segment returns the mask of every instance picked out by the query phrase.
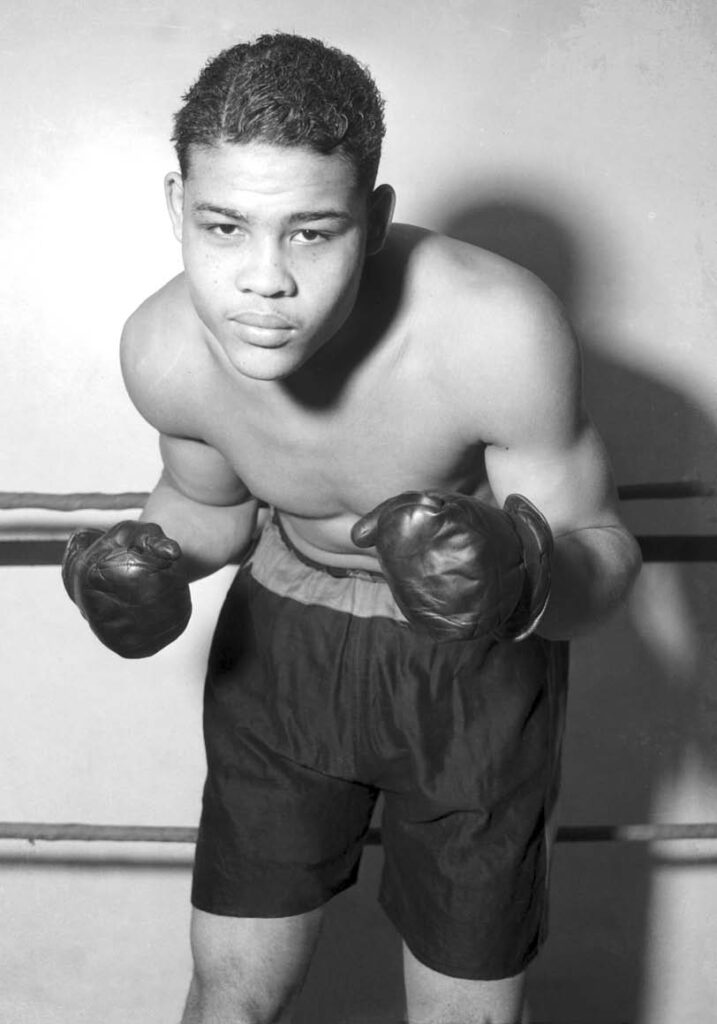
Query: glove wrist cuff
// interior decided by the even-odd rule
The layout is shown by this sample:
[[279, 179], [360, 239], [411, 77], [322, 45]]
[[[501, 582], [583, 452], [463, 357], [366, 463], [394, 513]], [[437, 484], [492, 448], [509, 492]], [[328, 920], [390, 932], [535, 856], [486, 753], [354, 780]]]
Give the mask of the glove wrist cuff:
[[522, 495], [510, 494], [502, 508], [510, 517], [522, 543], [525, 575], [523, 591], [519, 602], [505, 627], [505, 637], [517, 641], [524, 639], [535, 631], [546, 609], [550, 597], [551, 581], [551, 562], [554, 544], [552, 532], [546, 519], [532, 503]]
[[102, 531], [94, 528], [75, 529], [69, 539], [64, 552], [61, 567], [62, 580], [66, 591], [71, 600], [81, 608], [81, 605], [77, 598], [76, 589], [76, 566], [78, 557], [93, 543], [102, 536]]

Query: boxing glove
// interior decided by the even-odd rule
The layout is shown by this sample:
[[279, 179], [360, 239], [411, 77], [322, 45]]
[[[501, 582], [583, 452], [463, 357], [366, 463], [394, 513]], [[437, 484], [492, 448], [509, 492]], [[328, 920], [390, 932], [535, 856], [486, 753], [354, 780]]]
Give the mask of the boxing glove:
[[151, 656], [177, 638], [184, 630], [191, 615], [191, 597], [186, 575], [181, 566], [181, 549], [176, 542], [166, 537], [158, 524], [123, 520], [105, 532], [94, 529], [77, 530], [71, 536], [65, 551], [62, 566], [62, 578], [67, 592], [102, 643], [124, 658], [141, 658]]
[[553, 543], [551, 530], [545, 518], [526, 498], [512, 493], [507, 499], [502, 510], [466, 495], [433, 491], [406, 492], [383, 502], [353, 525], [352, 540], [360, 548], [374, 546], [383, 572], [399, 607], [410, 624], [425, 630], [439, 641], [478, 639], [522, 639], [534, 630], [547, 604], [550, 590], [550, 566]]

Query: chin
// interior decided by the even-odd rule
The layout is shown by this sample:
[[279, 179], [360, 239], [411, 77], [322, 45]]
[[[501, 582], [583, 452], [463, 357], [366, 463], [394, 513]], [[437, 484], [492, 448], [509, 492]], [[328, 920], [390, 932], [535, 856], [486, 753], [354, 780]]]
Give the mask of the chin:
[[266, 381], [281, 380], [290, 376], [297, 371], [304, 361], [294, 352], [286, 352], [283, 348], [277, 349], [262, 349], [256, 348], [230, 360], [236, 371], [243, 376], [253, 380]]

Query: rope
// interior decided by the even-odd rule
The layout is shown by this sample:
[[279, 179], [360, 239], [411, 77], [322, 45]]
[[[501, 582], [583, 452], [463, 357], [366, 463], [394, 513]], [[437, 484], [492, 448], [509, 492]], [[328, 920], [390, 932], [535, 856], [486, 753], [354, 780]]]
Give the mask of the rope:
[[[59, 565], [62, 561], [64, 549], [70, 535], [70, 530], [43, 530], [39, 529], [25, 530], [15, 529], [11, 531], [0, 531], [0, 566], [22, 566]], [[717, 535], [700, 535], [641, 535], [636, 538], [641, 550], [644, 562], [681, 563], [717, 563]]]
[[[147, 492], [48, 494], [37, 492], [0, 492], [0, 509], [43, 509], [66, 512], [94, 509], [108, 510], [141, 509], [149, 496]], [[19, 529], [0, 531], [0, 565], [54, 565], [60, 563], [70, 531], [46, 530], [36, 527], [29, 530]], [[717, 537], [709, 535], [646, 535], [637, 538], [645, 562], [717, 562]], [[623, 500], [636, 500], [702, 497], [717, 493], [713, 486], [698, 480], [666, 483], [653, 483], [626, 485], [618, 489]]]
[[0, 509], [43, 509], [56, 511], [71, 512], [88, 509], [103, 510], [142, 509], [148, 497], [148, 492], [125, 492], [114, 494], [95, 492], [68, 494], [53, 494], [34, 492], [0, 492]]
[[[196, 843], [196, 828], [0, 822], [0, 840], [94, 842]], [[566, 826], [558, 829], [557, 842], [617, 842], [646, 843], [656, 841], [717, 839], [717, 823], [660, 824]], [[36, 492], [0, 492], [0, 510], [23, 509], [41, 509], [68, 512], [90, 509], [102, 510], [142, 509], [148, 497], [148, 492], [51, 494]], [[717, 560], [717, 542], [712, 537], [659, 537], [639, 538], [648, 560]], [[712, 496], [717, 492], [712, 485], [698, 480], [627, 485], [618, 488], [621, 500], [675, 499]], [[24, 532], [9, 538], [8, 547], [21, 547], [29, 543], [42, 549], [36, 561], [49, 564], [60, 561], [63, 536]], [[367, 836], [368, 845], [378, 845], [381, 841], [379, 829], [370, 829]], [[11, 555], [3, 564], [27, 564], [24, 553], [18, 551], [17, 562]]]
[[[149, 496], [148, 492], [132, 492], [110, 493], [94, 492], [61, 494], [34, 492], [0, 492], [0, 510], [17, 509], [43, 509], [56, 511], [71, 512], [88, 509], [103, 510], [118, 510], [142, 508]], [[665, 499], [677, 499], [715, 496], [717, 489], [713, 484], [697, 480], [621, 485], [618, 489], [620, 498], [627, 501]]]
[[677, 499], [714, 496], [717, 492], [715, 485], [697, 480], [687, 481], [619, 485], [618, 492], [620, 499], [624, 501], [666, 499]]
[[[140, 826], [81, 824], [0, 822], [0, 840], [23, 840], [28, 842], [45, 841], [147, 843], [174, 843], [195, 844], [198, 829], [189, 827]], [[602, 842], [647, 843], [659, 841], [710, 840], [717, 839], [717, 823], [693, 823], [689, 824], [624, 824], [565, 826], [558, 829], [557, 843], [589, 843]], [[368, 845], [381, 845], [380, 829], [372, 828], [368, 832], [366, 841]]]

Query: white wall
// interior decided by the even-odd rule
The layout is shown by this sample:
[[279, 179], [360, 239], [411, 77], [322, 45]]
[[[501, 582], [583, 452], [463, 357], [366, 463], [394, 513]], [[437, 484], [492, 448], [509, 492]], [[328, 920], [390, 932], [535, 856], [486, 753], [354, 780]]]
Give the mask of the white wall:
[[[170, 117], [204, 60], [233, 41], [278, 28], [319, 36], [368, 62], [387, 98], [388, 134], [382, 176], [399, 190], [398, 218], [425, 224], [503, 252], [539, 272], [566, 302], [586, 350], [586, 389], [622, 483], [713, 476], [717, 403], [716, 309], [717, 13], [710, 0], [475, 0], [369, 2], [182, 0], [30, 0], [4, 8], [0, 22], [0, 130], [0, 278], [2, 485], [7, 491], [149, 490], [159, 469], [155, 441], [122, 392], [116, 342], [125, 315], [180, 267], [162, 203], [162, 177], [172, 164]], [[123, 663], [98, 646], [63, 593], [56, 568], [0, 569], [2, 697], [0, 819], [194, 825], [204, 767], [199, 727], [203, 659], [227, 572], [195, 587], [195, 617], [187, 636], [147, 664]], [[715, 573], [712, 566], [647, 566], [628, 611], [575, 647], [562, 818], [567, 822], [708, 820], [715, 817]], [[5, 843], [0, 847], [0, 1019], [19, 1024], [170, 1024], [178, 1019], [189, 968], [186, 934], [190, 850], [178, 849], [153, 869], [154, 849], [82, 851], [80, 866], [75, 849]], [[560, 846], [556, 858], [553, 938], [531, 978], [535, 1016], [555, 1024], [624, 1021], [699, 1024], [713, 1016], [717, 899], [715, 845], [678, 843], [660, 848]], [[370, 850], [359, 890], [338, 900], [301, 1008], [305, 1024], [397, 1020], [401, 1009], [396, 940], [373, 903], [380, 851]], [[714, 532], [715, 502], [706, 500], [632, 504], [625, 514], [641, 532]], [[61, 516], [4, 514], [0, 526], [57, 524]]]

